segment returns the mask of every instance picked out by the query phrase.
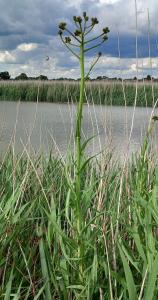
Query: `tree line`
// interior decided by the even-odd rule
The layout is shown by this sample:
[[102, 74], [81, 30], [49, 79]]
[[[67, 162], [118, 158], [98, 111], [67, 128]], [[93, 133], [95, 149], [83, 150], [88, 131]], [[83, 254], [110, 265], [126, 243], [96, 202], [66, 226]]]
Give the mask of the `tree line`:
[[[44, 75], [40, 75], [36, 77], [28, 77], [26, 73], [22, 73], [20, 74], [13, 79], [16, 80], [48, 80], [48, 77]], [[122, 81], [122, 78], [120, 78], [114, 77], [110, 78], [106, 76], [99, 76], [97, 77], [92, 79], [89, 77], [86, 79], [92, 81], [96, 80], [98, 81], [102, 80], [113, 81]], [[11, 76], [8, 71], [3, 71], [5, 72], [0, 72], [0, 80], [11, 80]], [[137, 80], [142, 81], [142, 80], [149, 81], [158, 81], [158, 79], [153, 77], [149, 75], [148, 74], [145, 78], [139, 79]], [[59, 77], [61, 78], [54, 79], [52, 80], [67, 81], [65, 80], [72, 81], [79, 81], [80, 79], [81, 78], [76, 79], [76, 80], [72, 78], [67, 78]], [[137, 77], [133, 77], [135, 78], [124, 79], [127, 81], [136, 81], [137, 79]]]
[[[18, 80], [48, 80], [48, 77], [44, 75], [40, 75], [37, 77], [29, 77], [24, 73], [22, 73], [20, 74], [13, 79]], [[10, 80], [11, 78], [11, 76], [8, 71], [3, 71], [5, 72], [0, 72], [0, 80]]]

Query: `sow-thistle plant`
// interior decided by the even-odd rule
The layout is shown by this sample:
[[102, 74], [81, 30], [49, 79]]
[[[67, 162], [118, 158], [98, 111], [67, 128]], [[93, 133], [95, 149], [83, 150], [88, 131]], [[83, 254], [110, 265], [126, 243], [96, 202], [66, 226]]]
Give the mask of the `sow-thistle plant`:
[[83, 144], [82, 145], [81, 136], [82, 118], [85, 86], [85, 82], [89, 77], [92, 70], [97, 63], [103, 53], [99, 52], [96, 58], [90, 65], [86, 74], [85, 71], [85, 54], [96, 48], [100, 46], [107, 41], [108, 37], [109, 29], [108, 27], [103, 28], [101, 33], [94, 37], [90, 35], [92, 31], [99, 22], [96, 17], [89, 18], [85, 12], [83, 12], [83, 16], [74, 16], [73, 19], [75, 27], [74, 31], [69, 30], [65, 22], [61, 22], [59, 25], [59, 35], [62, 42], [73, 55], [78, 59], [80, 66], [80, 78], [81, 76], [80, 85], [80, 98], [78, 104], [76, 120], [76, 133], [75, 137], [76, 147], [75, 182], [76, 208], [77, 231], [78, 241], [78, 255], [80, 266], [80, 273], [82, 280], [83, 270], [83, 266], [82, 259], [84, 256], [84, 247], [81, 241], [82, 239], [81, 234], [84, 224], [84, 215], [82, 209], [82, 195], [81, 178], [85, 168], [90, 159], [84, 160], [84, 151], [88, 141]]

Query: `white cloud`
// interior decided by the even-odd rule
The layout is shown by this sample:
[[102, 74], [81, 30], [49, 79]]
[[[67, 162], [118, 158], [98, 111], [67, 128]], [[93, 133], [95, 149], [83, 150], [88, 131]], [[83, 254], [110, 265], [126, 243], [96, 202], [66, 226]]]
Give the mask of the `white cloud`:
[[100, 3], [105, 4], [113, 4], [120, 1], [121, 0], [100, 0]]
[[[106, 52], [110, 55], [103, 56], [92, 73], [93, 78], [100, 75], [115, 77], [125, 77], [136, 76], [137, 70], [136, 59], [130, 58], [123, 58], [123, 54], [126, 57], [134, 55], [135, 47], [133, 42], [136, 32], [135, 7], [134, 0], [69, 0], [65, 1], [61, 0], [56, 1], [46, 0], [45, 2], [36, 0], [23, 0], [20, 4], [15, 0], [14, 7], [10, 6], [9, 0], [0, 0], [0, 4], [5, 7], [5, 13], [0, 18], [1, 31], [12, 33], [9, 35], [1, 36], [0, 48], [9, 51], [0, 51], [0, 62], [3, 69], [10, 71], [13, 77], [17, 75], [21, 72], [26, 72], [28, 76], [37, 76], [42, 73], [50, 78], [65, 77], [79, 77], [79, 68], [76, 60], [62, 45], [57, 35], [57, 28], [58, 21], [66, 19], [66, 22], [70, 25], [73, 14], [79, 14], [85, 10], [89, 16], [97, 16], [100, 22], [96, 27], [96, 31], [100, 32], [102, 26], [109, 26], [110, 30], [109, 39], [109, 44], [111, 38], [111, 48], [109, 47]], [[151, 36], [155, 43], [152, 40], [151, 55], [158, 56], [158, 52], [156, 53], [157, 34], [158, 22], [157, 14], [158, 8], [158, 0], [137, 0], [138, 20], [138, 32], [140, 36], [138, 40], [138, 48], [139, 55], [148, 55], [144, 48], [149, 46], [147, 45], [148, 35], [148, 24], [147, 7], [150, 12]], [[150, 73], [151, 66], [148, 58], [139, 59], [139, 69], [140, 77], [143, 72]], [[120, 38], [121, 60], [113, 56], [118, 54], [117, 45], [117, 33], [119, 32]], [[158, 58], [153, 58], [152, 66], [154, 74], [158, 73]], [[47, 55], [50, 57], [49, 61], [45, 60]], [[86, 61], [91, 61], [86, 56]], [[58, 10], [59, 6], [61, 6], [61, 10]], [[14, 8], [14, 13], [10, 14]], [[38, 9], [34, 9], [36, 5]], [[11, 17], [15, 14], [15, 18]]]
[[16, 61], [16, 59], [14, 55], [8, 51], [0, 51], [0, 63], [11, 63]]
[[33, 51], [33, 50], [37, 49], [38, 45], [35, 43], [24, 43], [19, 45], [18, 45], [17, 49], [25, 52]]
[[[98, 63], [93, 70], [91, 74], [92, 79], [98, 76], [118, 77], [127, 78], [132, 78], [138, 75], [141, 78], [146, 76], [151, 73], [151, 66], [152, 70], [153, 76], [157, 77], [158, 61], [158, 57], [152, 59], [152, 67], [150, 61], [148, 57], [142, 59], [138, 59], [138, 73], [137, 70], [137, 64], [136, 59], [132, 58], [122, 58], [120, 59], [116, 57], [109, 56], [103, 55]], [[78, 64], [74, 64], [70, 69], [69, 65], [65, 66], [64, 64], [58, 65], [58, 59], [52, 58], [50, 56], [50, 61], [48, 62], [44, 60], [39, 61], [39, 59], [32, 59], [28, 60], [26, 64], [8, 64], [6, 69], [11, 73], [12, 77], [14, 77], [23, 72], [24, 72], [29, 76], [39, 76], [39, 74], [43, 74], [51, 78], [67, 77], [70, 78], [79, 78], [80, 74]], [[93, 59], [87, 58], [85, 66], [86, 70], [87, 71]], [[1, 60], [1, 54], [0, 56], [0, 62]]]

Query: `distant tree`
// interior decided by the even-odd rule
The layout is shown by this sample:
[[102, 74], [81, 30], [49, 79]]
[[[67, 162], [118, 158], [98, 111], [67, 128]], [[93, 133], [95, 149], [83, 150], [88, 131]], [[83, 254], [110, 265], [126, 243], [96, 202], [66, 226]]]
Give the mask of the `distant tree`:
[[22, 73], [16, 77], [15, 76], [15, 80], [28, 80], [28, 78], [26, 74], [24, 73]]
[[28, 77], [28, 80], [36, 80], [38, 78], [34, 77]]
[[48, 77], [44, 75], [40, 75], [40, 76], [36, 78], [39, 80], [48, 80]]
[[149, 75], [147, 75], [146, 80], [151, 81], [151, 76]]
[[8, 71], [4, 71], [6, 72], [0, 72], [0, 79], [3, 80], [9, 80], [11, 76], [10, 75]]
[[135, 82], [137, 79], [136, 75], [133, 79]]

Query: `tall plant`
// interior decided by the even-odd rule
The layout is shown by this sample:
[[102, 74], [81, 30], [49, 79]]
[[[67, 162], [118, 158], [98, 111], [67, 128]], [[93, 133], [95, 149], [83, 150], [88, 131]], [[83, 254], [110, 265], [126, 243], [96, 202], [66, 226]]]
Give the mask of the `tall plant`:
[[[80, 170], [81, 158], [82, 151], [81, 138], [82, 113], [84, 100], [84, 96], [85, 82], [89, 77], [92, 70], [98, 61], [102, 54], [103, 53], [99, 52], [96, 59], [92, 62], [86, 75], [85, 74], [85, 54], [93, 49], [98, 47], [102, 45], [108, 38], [107, 34], [110, 32], [108, 27], [103, 28], [102, 33], [94, 37], [87, 39], [88, 35], [90, 35], [95, 26], [99, 23], [98, 19], [96, 17], [92, 17], [89, 23], [89, 18], [84, 11], [83, 17], [79, 16], [74, 16], [73, 19], [76, 29], [74, 32], [69, 30], [66, 23], [63, 22], [59, 24], [59, 35], [63, 43], [72, 54], [79, 60], [80, 68], [80, 78], [81, 76], [80, 85], [80, 97], [78, 105], [77, 113], [76, 126], [76, 137], [77, 157], [77, 161], [78, 171]], [[77, 48], [80, 50], [76, 53], [73, 48]], [[64, 36], [64, 33], [68, 34], [68, 36]], [[97, 41], [97, 43], [93, 43]]]
[[75, 27], [74, 31], [68, 29], [67, 25], [64, 21], [59, 24], [59, 35], [62, 42], [71, 53], [76, 57], [79, 62], [80, 68], [80, 96], [78, 104], [76, 120], [76, 133], [75, 137], [76, 147], [75, 179], [75, 188], [76, 208], [75, 213], [77, 234], [78, 238], [78, 258], [80, 262], [79, 270], [80, 278], [83, 281], [83, 262], [82, 258], [84, 257], [84, 246], [82, 242], [82, 231], [84, 224], [84, 216], [82, 202], [82, 194], [81, 179], [86, 166], [90, 159], [84, 160], [84, 151], [87, 144], [88, 140], [84, 143], [82, 143], [81, 136], [82, 121], [83, 107], [85, 91], [85, 82], [89, 77], [92, 70], [97, 63], [103, 53], [99, 52], [96, 58], [90, 65], [86, 74], [85, 69], [85, 54], [94, 49], [100, 46], [107, 41], [108, 37], [109, 29], [108, 27], [103, 28], [101, 33], [95, 36], [92, 36], [92, 32], [95, 27], [99, 22], [96, 17], [89, 18], [85, 12], [83, 12], [83, 16], [74, 16], [73, 19]]

